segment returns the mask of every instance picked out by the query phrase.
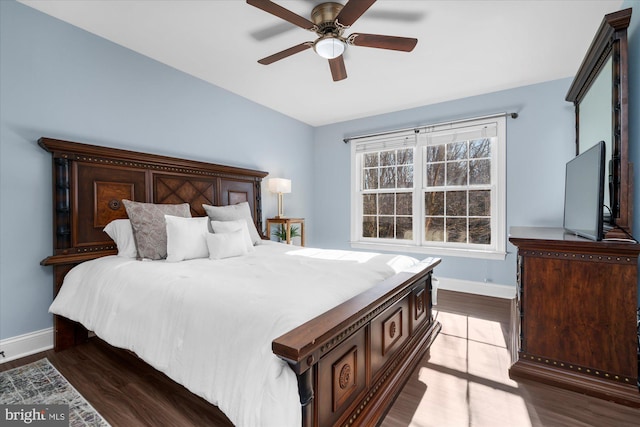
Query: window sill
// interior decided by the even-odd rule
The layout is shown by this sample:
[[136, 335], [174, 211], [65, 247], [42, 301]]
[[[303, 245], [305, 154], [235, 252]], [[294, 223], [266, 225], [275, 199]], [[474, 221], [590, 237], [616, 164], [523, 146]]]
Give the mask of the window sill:
[[450, 256], [472, 258], [492, 260], [504, 260], [506, 257], [506, 252], [502, 251], [484, 251], [465, 249], [457, 249], [433, 247], [426, 247], [410, 245], [389, 244], [379, 243], [351, 242], [351, 247], [357, 249], [363, 249], [381, 251], [412, 253], [424, 254], [442, 256]]

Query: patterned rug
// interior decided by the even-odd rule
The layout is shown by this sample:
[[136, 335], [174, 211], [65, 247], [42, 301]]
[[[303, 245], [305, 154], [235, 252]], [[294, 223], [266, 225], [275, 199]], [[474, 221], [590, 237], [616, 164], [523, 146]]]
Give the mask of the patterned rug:
[[83, 426], [108, 427], [110, 426], [100, 415], [57, 370], [45, 357], [36, 362], [6, 371], [0, 373], [0, 405], [39, 405], [46, 404], [50, 405], [59, 404], [69, 405], [69, 411], [68, 418], [70, 427]]

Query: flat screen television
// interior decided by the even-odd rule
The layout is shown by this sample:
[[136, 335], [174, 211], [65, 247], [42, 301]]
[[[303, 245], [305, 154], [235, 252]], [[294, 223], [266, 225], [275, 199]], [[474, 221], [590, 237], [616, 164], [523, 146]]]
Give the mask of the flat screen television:
[[566, 172], [563, 227], [567, 231], [589, 239], [598, 241], [603, 239], [603, 222], [605, 171], [605, 144], [603, 140], [574, 158], [566, 164]]

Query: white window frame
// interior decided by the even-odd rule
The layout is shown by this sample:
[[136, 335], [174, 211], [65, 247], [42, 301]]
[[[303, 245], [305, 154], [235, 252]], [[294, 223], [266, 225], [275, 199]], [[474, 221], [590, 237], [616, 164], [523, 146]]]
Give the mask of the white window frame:
[[[415, 129], [387, 133], [383, 135], [355, 139], [351, 141], [351, 244], [353, 248], [383, 251], [394, 251], [435, 255], [467, 257], [485, 259], [504, 260], [506, 256], [506, 114], [500, 114], [478, 118], [425, 126]], [[426, 146], [430, 144], [475, 139], [483, 136], [486, 129], [489, 133], [485, 137], [496, 137], [491, 146], [491, 208], [491, 227], [492, 233], [490, 245], [460, 243], [424, 242], [424, 221], [426, 181]], [[414, 146], [413, 231], [413, 240], [362, 238], [362, 221], [363, 215], [361, 198], [364, 193], [361, 187], [362, 163], [363, 153], [367, 151], [379, 151], [391, 148], [398, 148]]]

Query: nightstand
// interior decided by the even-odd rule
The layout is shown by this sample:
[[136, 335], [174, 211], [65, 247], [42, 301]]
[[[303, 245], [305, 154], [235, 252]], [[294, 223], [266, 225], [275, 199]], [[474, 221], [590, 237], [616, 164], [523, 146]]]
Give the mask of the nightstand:
[[305, 246], [305, 237], [304, 222], [304, 218], [268, 218], [266, 222], [266, 233], [267, 237], [271, 238], [271, 224], [284, 225], [286, 229], [286, 243], [289, 244], [291, 243], [290, 231], [293, 224], [299, 224], [300, 226], [301, 246]]

